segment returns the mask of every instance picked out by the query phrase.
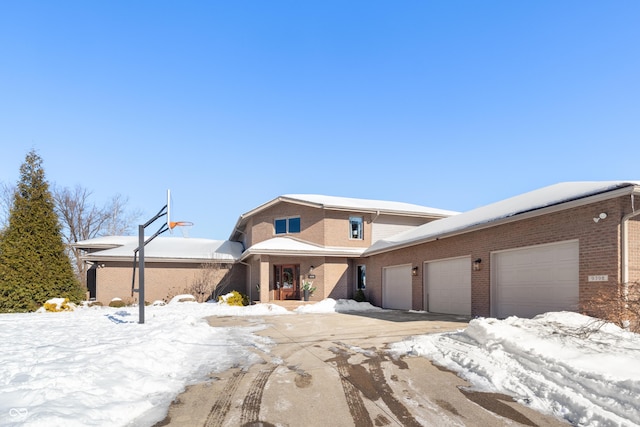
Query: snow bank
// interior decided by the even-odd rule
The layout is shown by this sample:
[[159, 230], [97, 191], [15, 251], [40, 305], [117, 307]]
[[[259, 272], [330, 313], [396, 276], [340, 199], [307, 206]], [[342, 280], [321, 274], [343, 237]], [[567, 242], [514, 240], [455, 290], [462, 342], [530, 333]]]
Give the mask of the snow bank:
[[380, 308], [374, 306], [367, 302], [357, 302], [353, 300], [342, 299], [336, 300], [328, 298], [317, 303], [305, 305], [298, 307], [294, 311], [298, 313], [326, 313], [337, 312], [360, 311], [364, 311], [383, 310]]
[[640, 408], [638, 401], [640, 390], [640, 336], [623, 330], [611, 324], [602, 325], [591, 318], [574, 313], [546, 313], [531, 319], [509, 318], [504, 320], [488, 319], [473, 319], [464, 331], [413, 337], [392, 346], [392, 351], [401, 354], [421, 355], [456, 372], [469, 381], [475, 389], [509, 394], [540, 411], [554, 414], [576, 425], [603, 426], [640, 426]]
[[257, 357], [246, 349], [256, 345], [268, 352], [269, 342], [253, 333], [255, 328], [211, 328], [204, 317], [214, 315], [259, 315], [288, 313], [285, 309], [266, 304], [244, 307], [231, 307], [214, 304], [185, 303], [146, 308], [145, 324], [138, 324], [138, 308], [84, 307], [71, 312], [16, 314], [0, 314], [0, 426], [100, 426], [151, 425], [163, 419], [172, 400], [190, 383], [206, 380], [209, 373], [222, 371], [232, 366], [243, 366], [255, 362]]

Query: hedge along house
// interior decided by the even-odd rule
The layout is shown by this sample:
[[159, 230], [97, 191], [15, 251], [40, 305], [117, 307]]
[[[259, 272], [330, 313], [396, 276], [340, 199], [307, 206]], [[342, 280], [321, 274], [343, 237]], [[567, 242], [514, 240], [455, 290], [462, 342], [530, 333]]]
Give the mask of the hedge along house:
[[246, 277], [247, 293], [252, 301], [301, 300], [301, 287], [304, 281], [310, 281], [316, 289], [310, 298], [317, 301], [326, 298], [352, 298], [357, 290], [366, 288], [366, 269], [361, 255], [372, 243], [403, 231], [411, 230], [431, 221], [447, 217], [457, 213], [405, 203], [315, 195], [292, 194], [278, 197], [240, 216], [230, 237], [230, 241], [241, 242], [245, 249], [239, 260], [240, 264], [247, 266]]
[[367, 296], [372, 303], [387, 308], [424, 310], [435, 312], [501, 318], [512, 315], [527, 317], [549, 311], [587, 311], [590, 300], [600, 291], [616, 292], [619, 285], [625, 286], [640, 279], [640, 182], [617, 182], [573, 182], [556, 184], [421, 226], [377, 241], [363, 253], [367, 268]]
[[[160, 300], [167, 300], [176, 295], [198, 291], [194, 285], [205, 275], [210, 287], [224, 287], [224, 290], [238, 290], [243, 292], [245, 288], [245, 277], [244, 266], [235, 264], [242, 253], [242, 244], [235, 242], [195, 238], [173, 237], [157, 237], [145, 246], [145, 299], [149, 302]], [[82, 251], [81, 259], [90, 266], [87, 272], [88, 298], [106, 305], [114, 298], [119, 298], [128, 303], [137, 301], [137, 293], [132, 293], [132, 283], [138, 290], [138, 273], [134, 274], [134, 252], [138, 245], [138, 236], [105, 236], [75, 243], [74, 246]], [[206, 298], [209, 295], [194, 295]]]

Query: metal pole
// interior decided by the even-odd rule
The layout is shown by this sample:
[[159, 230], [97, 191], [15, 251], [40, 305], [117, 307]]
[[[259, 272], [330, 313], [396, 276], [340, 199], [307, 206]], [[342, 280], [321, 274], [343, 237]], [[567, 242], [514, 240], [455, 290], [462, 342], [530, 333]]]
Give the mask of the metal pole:
[[144, 237], [145, 225], [139, 225], [139, 256], [138, 254], [139, 262], [139, 293], [138, 297], [139, 301], [139, 323], [142, 324], [145, 322], [145, 306], [144, 283], [144, 248], [145, 244]]

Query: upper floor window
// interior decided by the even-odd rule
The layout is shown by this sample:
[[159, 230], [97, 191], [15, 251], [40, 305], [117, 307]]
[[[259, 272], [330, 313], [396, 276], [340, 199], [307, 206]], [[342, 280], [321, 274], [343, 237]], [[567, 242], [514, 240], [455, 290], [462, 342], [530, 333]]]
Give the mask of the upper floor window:
[[300, 217], [293, 217], [289, 218], [285, 218], [275, 219], [274, 226], [275, 234], [299, 233], [301, 230]]
[[350, 228], [350, 239], [356, 239], [361, 240], [364, 238], [363, 231], [363, 217], [355, 217], [353, 216], [349, 218]]

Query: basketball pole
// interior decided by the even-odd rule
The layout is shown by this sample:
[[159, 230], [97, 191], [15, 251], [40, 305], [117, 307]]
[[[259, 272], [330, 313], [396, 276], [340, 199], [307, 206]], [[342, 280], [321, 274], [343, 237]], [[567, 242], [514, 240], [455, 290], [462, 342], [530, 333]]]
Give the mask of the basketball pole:
[[[168, 223], [166, 222], [158, 229], [159, 230], [146, 240], [144, 237], [146, 228], [158, 219], [167, 215], [168, 209], [168, 203], [152, 218], [144, 224], [138, 225], [138, 248], [135, 249], [134, 254], [134, 276], [133, 280], [135, 283], [135, 257], [138, 256], [139, 284], [138, 290], [139, 318], [139, 324], [145, 324], [145, 301], [144, 272], [144, 246], [169, 229]], [[132, 284], [132, 291], [135, 285]]]

